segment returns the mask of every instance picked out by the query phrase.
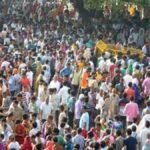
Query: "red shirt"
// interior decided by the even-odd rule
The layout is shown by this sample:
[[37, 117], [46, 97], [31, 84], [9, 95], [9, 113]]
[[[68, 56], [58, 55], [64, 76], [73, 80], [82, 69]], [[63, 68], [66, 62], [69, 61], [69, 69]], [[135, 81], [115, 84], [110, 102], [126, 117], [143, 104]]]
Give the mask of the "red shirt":
[[23, 125], [22, 124], [18, 124], [16, 127], [16, 131], [15, 129], [16, 133], [16, 137], [15, 135], [16, 139], [16, 142], [17, 140], [19, 144], [23, 144], [25, 135], [26, 135], [26, 131]]
[[30, 84], [30, 82], [28, 78], [26, 77], [22, 77], [20, 83], [21, 81], [21, 85], [25, 88], [29, 88]]

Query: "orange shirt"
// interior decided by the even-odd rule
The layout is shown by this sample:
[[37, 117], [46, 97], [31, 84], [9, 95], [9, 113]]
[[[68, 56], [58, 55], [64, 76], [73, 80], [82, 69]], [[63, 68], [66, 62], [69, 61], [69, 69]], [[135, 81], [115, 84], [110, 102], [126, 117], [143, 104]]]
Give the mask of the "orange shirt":
[[127, 94], [127, 98], [129, 101], [131, 97], [135, 97], [135, 93], [133, 89], [128, 87], [128, 88], [125, 89], [125, 93]]
[[86, 89], [88, 86], [88, 80], [89, 76], [87, 72], [84, 72], [81, 80], [81, 89]]
[[30, 86], [30, 82], [28, 78], [24, 77], [20, 79], [22, 80], [20, 81], [22, 86], [25, 88], [28, 88]]

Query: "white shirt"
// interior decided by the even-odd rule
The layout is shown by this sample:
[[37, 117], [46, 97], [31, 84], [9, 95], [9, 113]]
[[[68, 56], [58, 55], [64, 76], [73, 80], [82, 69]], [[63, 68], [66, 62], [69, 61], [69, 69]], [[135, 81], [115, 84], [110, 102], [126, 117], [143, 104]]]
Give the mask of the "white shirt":
[[147, 49], [145, 44], [142, 48], [143, 53], [146, 54], [147, 53]]
[[141, 144], [141, 147], [144, 145], [147, 138], [147, 135], [150, 134], [150, 128], [146, 128], [145, 126], [145, 128], [141, 130], [139, 136]]
[[30, 82], [30, 86], [32, 87], [33, 79], [33, 72], [32, 71], [28, 71], [26, 74], [26, 75]]
[[59, 91], [61, 83], [60, 85], [60, 82], [57, 80], [52, 80], [49, 85], [48, 88], [49, 89], [54, 88], [58, 89], [56, 90]]
[[42, 112], [42, 119], [47, 119], [47, 116], [51, 113], [52, 109], [52, 105], [49, 103], [50, 104], [46, 104], [46, 102], [43, 102], [41, 105], [40, 109]]
[[3, 61], [1, 65], [1, 68], [6, 67], [4, 68], [8, 68], [8, 67], [10, 64], [11, 63], [7, 61]]
[[101, 97], [99, 93], [98, 93], [96, 97], [96, 98], [98, 101], [97, 106], [96, 104], [96, 109], [98, 109], [102, 110], [102, 106], [103, 107], [105, 103], [103, 99], [103, 97]]
[[128, 87], [129, 82], [132, 82], [132, 78], [133, 79], [131, 75], [127, 74], [122, 78], [124, 79], [124, 83], [125, 87]]
[[[81, 129], [85, 127], [85, 128], [88, 132], [89, 128], [89, 116], [88, 112], [84, 112], [86, 113], [83, 113], [80, 119], [79, 126]], [[86, 123], [86, 127], [85, 125]]]
[[68, 94], [69, 87], [65, 86], [63, 86], [60, 90], [58, 94], [59, 98], [61, 102], [61, 104], [67, 104], [68, 96], [69, 98], [69, 92]]
[[8, 146], [8, 149], [11, 149], [20, 150], [20, 146], [18, 142], [17, 141], [13, 141], [15, 142], [11, 142]]
[[39, 131], [39, 129], [38, 128], [34, 128], [30, 130], [29, 135], [31, 138], [34, 134], [35, 136]]

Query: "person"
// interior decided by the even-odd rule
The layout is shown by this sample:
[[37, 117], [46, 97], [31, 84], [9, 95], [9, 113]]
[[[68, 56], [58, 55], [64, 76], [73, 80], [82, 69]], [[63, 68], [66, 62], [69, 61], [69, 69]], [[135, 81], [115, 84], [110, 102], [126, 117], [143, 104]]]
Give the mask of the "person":
[[150, 122], [148, 121], [146, 121], [145, 124], [145, 128], [141, 130], [140, 129], [139, 136], [141, 148], [141, 150], [147, 138], [147, 135], [150, 134], [150, 129], [149, 131], [150, 127]]
[[49, 135], [47, 138], [46, 145], [44, 150], [52, 150], [52, 148], [54, 144], [52, 140], [52, 137]]
[[15, 84], [16, 86], [16, 81], [14, 75], [13, 77], [12, 71], [9, 71], [8, 74], [8, 88], [11, 95], [12, 96], [14, 96], [16, 91], [16, 87]]
[[148, 133], [147, 138], [144, 145], [143, 144], [142, 150], [149, 150], [150, 148], [150, 133], [149, 135]]
[[83, 89], [83, 91], [87, 90], [88, 86], [88, 80], [90, 75], [91, 69], [92, 68], [87, 68], [85, 72], [84, 71], [81, 78], [81, 82], [80, 85], [82, 91]]
[[127, 99], [130, 100], [131, 97], [134, 97], [135, 99], [135, 92], [133, 88], [132, 87], [132, 82], [130, 82], [129, 81], [128, 86], [124, 91], [124, 93], [128, 94], [127, 95]]
[[5, 150], [6, 147], [5, 146], [4, 141], [3, 143], [4, 135], [2, 134], [0, 134], [0, 148], [1, 150]]
[[149, 96], [150, 94], [150, 89], [149, 91], [150, 85], [150, 72], [148, 72], [147, 75], [142, 84], [142, 88], [143, 86], [145, 96]]
[[52, 150], [63, 150], [62, 146], [58, 143], [58, 139], [59, 138], [55, 137], [53, 139], [54, 144], [52, 148]]
[[130, 99], [130, 102], [126, 104], [125, 109], [124, 107], [123, 113], [126, 115], [128, 124], [131, 124], [132, 123], [134, 119], [138, 119], [139, 115], [139, 109], [138, 105], [134, 102], [134, 98], [132, 96]]
[[61, 70], [60, 71], [60, 76], [62, 77], [66, 76], [70, 76], [70, 75], [72, 72], [72, 70], [70, 66], [70, 63], [67, 63], [66, 67], [65, 67]]
[[[150, 47], [148, 42], [150, 33], [149, 28], [144, 28], [144, 32], [140, 32], [143, 30], [143, 20], [140, 19], [138, 11], [134, 10], [135, 14], [130, 17], [126, 8], [118, 13], [123, 19], [127, 18], [133, 23], [118, 21], [119, 17], [111, 18], [111, 10], [106, 6], [104, 16], [92, 17], [87, 13], [81, 13], [79, 8], [80, 2], [67, 3], [65, 4], [61, 1], [52, 3], [47, 0], [36, 0], [32, 1], [28, 0], [13, 1], [1, 0], [0, 5], [0, 101], [3, 103], [0, 109], [0, 131], [4, 136], [3, 141], [7, 150], [10, 142], [11, 143], [11, 135], [16, 137], [17, 142], [18, 140], [18, 135], [21, 135], [21, 141], [24, 141], [22, 145], [32, 145], [32, 150], [57, 149], [67, 149], [75, 142], [75, 146], [70, 149], [109, 150], [115, 149], [115, 145], [120, 144], [123, 136], [127, 140], [128, 136], [123, 134], [127, 127], [132, 129], [131, 136], [135, 136], [145, 129], [145, 122], [150, 120], [149, 104], [145, 107], [138, 102], [147, 102], [150, 97], [149, 90], [149, 79], [148, 75], [150, 71], [149, 62], [149, 53]], [[136, 112], [130, 107], [125, 115], [122, 110], [126, 107], [130, 105], [130, 98], [134, 96], [134, 102], [139, 104], [139, 116], [143, 113], [142, 118], [138, 117]], [[19, 132], [22, 131], [21, 126], [25, 127], [25, 137]], [[132, 124], [126, 127], [126, 116]], [[121, 130], [122, 136], [114, 136], [118, 130]], [[110, 45], [114, 45], [118, 50], [113, 51], [113, 48], [108, 49]], [[132, 82], [132, 88], [128, 87], [128, 82]], [[78, 133], [78, 127], [82, 127], [82, 131]], [[18, 119], [22, 123], [15, 124]], [[71, 94], [70, 90], [75, 92], [75, 94]], [[59, 140], [52, 141], [55, 137]], [[20, 148], [22, 142], [18, 142]], [[141, 51], [137, 49], [140, 45]], [[78, 13], [76, 21], [74, 19]], [[15, 128], [19, 128], [17, 133]], [[26, 138], [30, 138], [27, 143]], [[87, 108], [85, 112], [84, 106]]]
[[63, 119], [67, 117], [65, 110], [65, 108], [62, 104], [60, 107], [60, 113], [58, 119], [58, 127], [60, 127], [60, 125], [63, 121]]
[[22, 124], [21, 120], [16, 120], [15, 133], [15, 138], [16, 140], [20, 145], [23, 144], [25, 136], [26, 136], [26, 131], [23, 125]]
[[79, 126], [82, 130], [82, 128], [86, 129], [87, 132], [89, 130], [89, 126], [90, 120], [89, 115], [87, 111], [87, 107], [85, 106], [83, 106], [83, 111], [82, 109], [83, 112], [80, 119], [79, 124]]
[[11, 149], [20, 150], [20, 146], [18, 142], [16, 141], [14, 136], [11, 136], [9, 146], [8, 144], [8, 149]]
[[137, 140], [133, 137], [131, 136], [132, 132], [132, 130], [131, 129], [127, 129], [127, 137], [124, 141], [124, 145], [125, 145], [127, 150], [136, 150], [137, 148]]
[[35, 136], [38, 132], [39, 131], [37, 122], [33, 122], [32, 125], [32, 127], [30, 131], [29, 130], [29, 135], [30, 137]]
[[32, 150], [32, 146], [30, 137], [28, 136], [26, 136], [22, 145], [21, 146], [21, 150], [28, 150], [26, 149], [31, 150]]
[[[54, 128], [53, 131], [54, 138], [55, 137], [57, 137], [57, 142], [60, 146], [61, 145], [62, 148], [64, 148], [65, 144], [64, 136], [63, 138], [59, 133], [59, 129], [58, 128]], [[54, 143], [55, 143], [55, 142], [54, 141]]]
[[67, 109], [68, 116], [67, 114], [68, 118], [68, 122], [69, 126], [73, 127], [74, 118], [75, 104], [76, 101], [75, 92], [76, 91], [72, 90], [70, 92], [70, 97], [68, 99], [68, 107], [67, 105], [68, 111]]
[[72, 84], [74, 91], [75, 89], [75, 94], [77, 94], [79, 86], [81, 75], [81, 71], [77, 65], [75, 69], [73, 72], [71, 84]]
[[84, 94], [80, 94], [78, 99], [75, 103], [75, 121], [76, 127], [79, 127], [79, 121], [80, 119], [83, 106], [84, 96], [85, 98]]
[[77, 133], [72, 139], [72, 141], [74, 145], [79, 145], [79, 150], [83, 150], [85, 146], [85, 144], [84, 137], [81, 135], [82, 129], [80, 128], [77, 129]]
[[73, 146], [71, 134], [66, 134], [65, 139], [66, 141], [65, 146], [65, 150], [72, 150], [73, 148]]
[[24, 88], [28, 89], [29, 92], [30, 90], [30, 80], [27, 78], [26, 73], [23, 73], [21, 78], [20, 81], [22, 88], [23, 90]]
[[144, 108], [142, 112], [142, 116], [147, 115], [145, 114], [150, 113], [150, 103], [149, 99], [146, 103], [146, 107]]
[[22, 109], [18, 106], [18, 101], [16, 100], [14, 100], [8, 111], [9, 113], [13, 113], [15, 121], [16, 119], [21, 120], [22, 120], [23, 113]]
[[109, 117], [112, 118], [118, 114], [119, 112], [119, 97], [117, 93], [115, 88], [113, 89], [112, 90], [112, 91], [110, 95], [110, 103], [109, 107], [110, 105], [109, 110]]
[[62, 87], [59, 91], [58, 95], [59, 97], [59, 101], [60, 101], [62, 105], [66, 105], [67, 104], [67, 100], [69, 97], [69, 93], [68, 93], [70, 88], [67, 86], [67, 82], [64, 82]]
[[116, 133], [116, 150], [121, 150], [123, 148], [124, 144], [124, 140], [121, 133], [121, 130], [117, 130]]
[[130, 85], [128, 84], [132, 82], [132, 77], [133, 79], [132, 75], [129, 74], [131, 73], [127, 73], [123, 78], [124, 80], [124, 84], [126, 88]]
[[46, 117], [52, 113], [52, 106], [50, 102], [49, 104], [49, 98], [45, 98], [47, 99], [43, 102], [42, 103], [40, 107], [41, 115], [41, 119], [43, 122], [48, 118]]

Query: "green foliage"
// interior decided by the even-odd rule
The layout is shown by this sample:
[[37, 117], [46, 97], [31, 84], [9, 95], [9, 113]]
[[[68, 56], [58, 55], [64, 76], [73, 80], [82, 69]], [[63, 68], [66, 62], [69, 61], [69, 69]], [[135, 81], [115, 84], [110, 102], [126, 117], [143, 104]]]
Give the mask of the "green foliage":
[[108, 5], [112, 7], [113, 8], [118, 9], [122, 9], [122, 7], [123, 7], [125, 3], [132, 3], [140, 7], [149, 6], [150, 6], [150, 0], [84, 0], [84, 5], [85, 9], [90, 10], [98, 10], [102, 9], [104, 5]]

